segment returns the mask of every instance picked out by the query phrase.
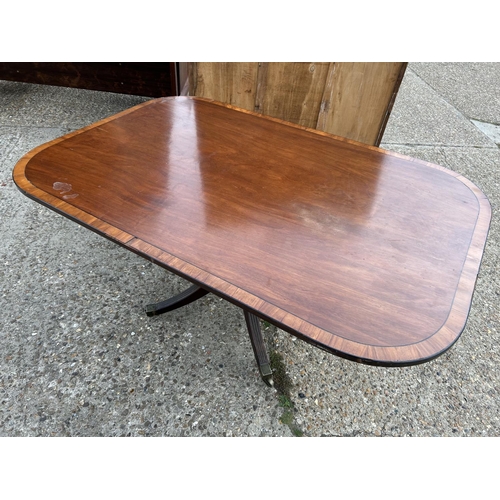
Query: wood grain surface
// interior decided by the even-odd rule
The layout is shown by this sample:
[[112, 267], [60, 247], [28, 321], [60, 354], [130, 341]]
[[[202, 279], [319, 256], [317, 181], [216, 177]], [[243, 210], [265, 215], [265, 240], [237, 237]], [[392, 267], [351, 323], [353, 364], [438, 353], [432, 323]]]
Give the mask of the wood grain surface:
[[26, 195], [108, 238], [269, 321], [304, 340], [340, 356], [371, 364], [398, 365], [420, 363], [441, 354], [457, 340], [465, 325], [491, 217], [490, 205], [482, 192], [468, 180], [444, 168], [390, 152], [200, 98], [179, 97], [152, 100], [35, 149], [16, 164], [13, 180]]
[[233, 62], [229, 63], [215, 62], [188, 63], [184, 71], [189, 73], [187, 86], [189, 95], [208, 98], [310, 128], [314, 128], [371, 145], [379, 145], [391, 110], [407, 65], [401, 62], [259, 62]]
[[366, 144], [379, 145], [391, 110], [406, 67], [406, 63], [353, 63], [344, 62], [340, 63], [331, 63], [325, 84], [317, 124], [315, 128], [359, 141]]

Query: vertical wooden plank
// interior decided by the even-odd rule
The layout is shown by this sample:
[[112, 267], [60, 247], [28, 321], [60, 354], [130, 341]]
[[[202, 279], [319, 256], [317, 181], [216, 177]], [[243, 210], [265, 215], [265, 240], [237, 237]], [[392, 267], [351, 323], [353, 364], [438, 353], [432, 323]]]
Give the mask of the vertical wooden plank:
[[329, 63], [302, 63], [290, 62], [282, 63], [275, 62], [271, 63], [260, 63], [258, 88], [256, 98], [255, 111], [277, 118], [312, 128], [316, 127], [322, 96], [329, 67]]
[[256, 89], [256, 93], [254, 105], [254, 111], [262, 114], [263, 104], [267, 90], [267, 75], [268, 71], [269, 63], [265, 62], [259, 62], [258, 65], [257, 84]]
[[212, 99], [249, 110], [254, 110], [255, 98], [257, 83], [258, 63], [250, 62], [239, 63], [229, 62], [221, 62], [217, 63], [205, 62], [192, 63], [190, 73], [190, 90], [188, 94]]
[[377, 139], [375, 141], [374, 145], [379, 146], [383, 136], [386, 126], [396, 98], [398, 92], [406, 70], [408, 63], [404, 62], [399, 64], [399, 73], [393, 88], [392, 96], [390, 98], [389, 103], [384, 116], [382, 125], [379, 128]]
[[179, 72], [178, 78], [179, 82], [178, 95], [184, 96], [188, 94], [189, 90], [189, 69], [191, 63], [185, 62], [178, 62], [178, 74]]
[[397, 91], [406, 65], [405, 63], [348, 63], [330, 63], [316, 128], [331, 133], [372, 145], [378, 145]]

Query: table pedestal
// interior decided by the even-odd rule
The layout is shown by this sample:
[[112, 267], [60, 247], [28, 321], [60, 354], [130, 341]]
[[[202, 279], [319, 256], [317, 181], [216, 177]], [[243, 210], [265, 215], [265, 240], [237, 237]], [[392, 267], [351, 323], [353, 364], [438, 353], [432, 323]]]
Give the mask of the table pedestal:
[[[267, 385], [273, 386], [272, 372], [269, 358], [262, 335], [259, 317], [244, 309], [244, 314], [252, 346], [261, 377]], [[146, 313], [150, 317], [169, 312], [189, 304], [203, 297], [210, 292], [196, 285], [193, 285], [179, 294], [158, 303], [149, 304], [145, 307]]]

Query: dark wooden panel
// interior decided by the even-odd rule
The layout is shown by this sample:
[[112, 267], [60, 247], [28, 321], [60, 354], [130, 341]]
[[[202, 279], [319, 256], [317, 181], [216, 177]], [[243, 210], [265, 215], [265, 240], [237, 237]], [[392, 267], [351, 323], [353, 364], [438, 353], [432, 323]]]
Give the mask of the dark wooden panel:
[[83, 62], [73, 63], [33, 62], [9, 63], [0, 63], [0, 80], [4, 80], [79, 88], [153, 97], [173, 96], [177, 94], [175, 63], [149, 63], [125, 62], [89, 63]]
[[366, 362], [392, 365], [418, 363], [435, 357], [453, 344], [464, 328], [490, 221], [490, 207], [483, 193], [467, 179], [441, 167], [249, 112], [194, 97], [151, 101], [34, 150], [17, 164], [13, 178], [24, 193], [107, 237], [276, 324], [303, 339], [339, 355]]

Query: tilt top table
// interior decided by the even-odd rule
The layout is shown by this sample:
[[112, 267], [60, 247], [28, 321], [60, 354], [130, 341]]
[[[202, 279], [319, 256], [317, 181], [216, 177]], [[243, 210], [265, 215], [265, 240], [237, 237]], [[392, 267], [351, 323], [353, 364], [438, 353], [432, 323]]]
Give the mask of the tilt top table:
[[448, 349], [464, 330], [490, 222], [491, 208], [484, 194], [467, 179], [442, 167], [204, 99], [177, 96], [149, 101], [41, 146], [24, 156], [14, 168], [13, 177], [23, 194], [194, 283], [181, 295], [147, 307], [148, 316], [170, 311], [211, 292], [243, 308], [260, 374], [270, 384], [272, 375], [259, 324], [259, 317], [322, 349], [354, 361], [387, 366], [404, 366], [431, 360]]

